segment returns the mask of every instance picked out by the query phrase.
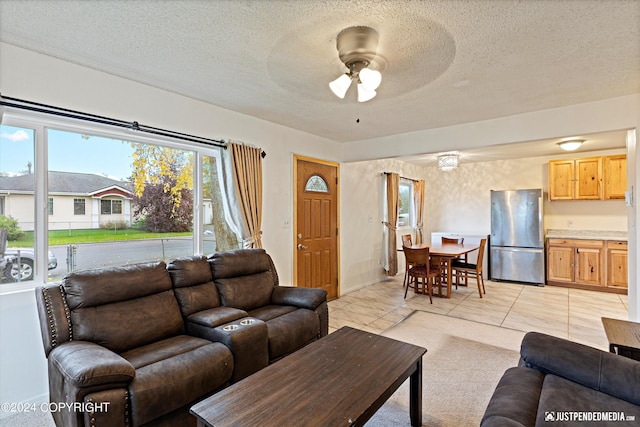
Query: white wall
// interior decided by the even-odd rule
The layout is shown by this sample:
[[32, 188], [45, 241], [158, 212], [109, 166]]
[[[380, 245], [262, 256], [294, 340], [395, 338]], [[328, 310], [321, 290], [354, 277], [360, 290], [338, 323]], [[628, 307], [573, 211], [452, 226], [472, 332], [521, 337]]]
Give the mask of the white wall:
[[[383, 257], [383, 201], [384, 172], [393, 172], [410, 179], [425, 179], [425, 168], [392, 159], [359, 162], [341, 164], [341, 271], [340, 290], [343, 294], [385, 279], [382, 261]], [[401, 253], [399, 256], [399, 271], [404, 271], [404, 261]], [[397, 230], [398, 238], [411, 230]], [[429, 240], [429, 234], [423, 233], [425, 240]]]
[[[293, 232], [290, 227], [282, 228], [282, 218], [292, 218], [293, 153], [338, 162], [341, 154], [341, 145], [329, 140], [227, 110], [189, 98], [5, 44], [0, 44], [0, 90], [4, 96], [14, 97], [139, 123], [215, 139], [234, 139], [262, 147], [268, 153], [264, 161], [263, 230], [263, 244], [275, 261], [282, 284], [291, 284]], [[46, 383], [47, 373], [40, 335], [36, 320], [35, 301], [32, 291], [0, 295], [0, 352], [0, 402], [21, 402], [39, 398], [47, 393]]]

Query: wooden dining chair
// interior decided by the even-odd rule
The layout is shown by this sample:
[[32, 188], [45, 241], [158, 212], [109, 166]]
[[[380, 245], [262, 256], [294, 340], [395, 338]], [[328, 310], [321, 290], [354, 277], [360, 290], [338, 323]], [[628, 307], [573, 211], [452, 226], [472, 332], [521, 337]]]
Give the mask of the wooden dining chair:
[[410, 247], [404, 246], [403, 251], [405, 255], [405, 259], [408, 266], [412, 266], [408, 270], [408, 280], [405, 291], [404, 299], [406, 297], [410, 286], [417, 290], [420, 283], [420, 279], [422, 279], [422, 294], [428, 292], [430, 301], [432, 303], [433, 288], [432, 281], [440, 290], [441, 282], [441, 273], [439, 268], [431, 269], [429, 262], [429, 247], [415, 249]]
[[[402, 241], [402, 245], [403, 247], [408, 246], [412, 246], [412, 238], [411, 234], [405, 234], [401, 236]], [[405, 266], [405, 274], [403, 282], [403, 286], [407, 285], [409, 265], [407, 263]]]
[[[464, 237], [449, 237], [441, 236], [441, 244], [457, 244], [462, 245], [464, 242]], [[452, 285], [455, 284], [456, 289], [458, 289], [458, 283], [462, 286], [467, 286], [467, 275], [464, 275], [464, 279], [465, 280], [461, 281], [462, 275], [458, 276], [454, 276], [456, 280]], [[447, 259], [442, 258], [441, 262], [443, 270], [443, 277], [446, 277], [447, 267]], [[464, 254], [463, 262], [467, 262], [467, 254]], [[454, 259], [460, 260], [460, 258], [456, 258]]]
[[483, 258], [487, 239], [481, 239], [478, 251], [477, 263], [475, 264], [469, 263], [462, 260], [452, 260], [452, 267], [456, 276], [459, 276], [464, 273], [466, 275], [470, 277], [475, 277], [477, 282], [480, 298], [482, 298], [484, 293], [486, 293], [482, 274], [483, 270]]

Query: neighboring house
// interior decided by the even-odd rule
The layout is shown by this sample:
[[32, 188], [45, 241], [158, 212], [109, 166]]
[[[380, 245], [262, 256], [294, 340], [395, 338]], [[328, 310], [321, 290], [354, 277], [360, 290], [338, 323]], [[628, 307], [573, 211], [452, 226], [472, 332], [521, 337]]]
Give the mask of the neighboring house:
[[[132, 213], [131, 201], [133, 197], [132, 187], [130, 183], [119, 181], [99, 175], [91, 174], [50, 171], [48, 175], [49, 196], [48, 201], [48, 221], [50, 230], [69, 229], [94, 229], [109, 223], [124, 223], [130, 226]], [[30, 231], [34, 229], [34, 188], [35, 182], [34, 173], [10, 177], [0, 177], [0, 214], [15, 218], [23, 230]]]

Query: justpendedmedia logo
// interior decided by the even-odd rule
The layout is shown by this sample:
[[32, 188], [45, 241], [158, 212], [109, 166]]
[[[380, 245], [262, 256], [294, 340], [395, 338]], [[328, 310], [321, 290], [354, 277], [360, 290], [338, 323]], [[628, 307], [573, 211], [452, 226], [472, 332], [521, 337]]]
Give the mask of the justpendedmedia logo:
[[558, 422], [562, 421], [583, 422], [633, 422], [637, 419], [635, 415], [628, 415], [621, 411], [545, 411], [544, 418], [544, 422]]

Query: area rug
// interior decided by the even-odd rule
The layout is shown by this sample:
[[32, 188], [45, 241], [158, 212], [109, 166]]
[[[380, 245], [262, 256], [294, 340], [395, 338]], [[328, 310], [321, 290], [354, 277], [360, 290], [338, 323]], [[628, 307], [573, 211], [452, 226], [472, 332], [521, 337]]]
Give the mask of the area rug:
[[[497, 383], [506, 369], [518, 364], [520, 345], [524, 332], [494, 326], [436, 314], [417, 311], [398, 324], [385, 331], [382, 335], [426, 348], [427, 352], [423, 359], [423, 412], [422, 425], [429, 427], [455, 427], [478, 426]], [[407, 380], [398, 390], [367, 423], [366, 427], [410, 426], [409, 411], [409, 381]]]

